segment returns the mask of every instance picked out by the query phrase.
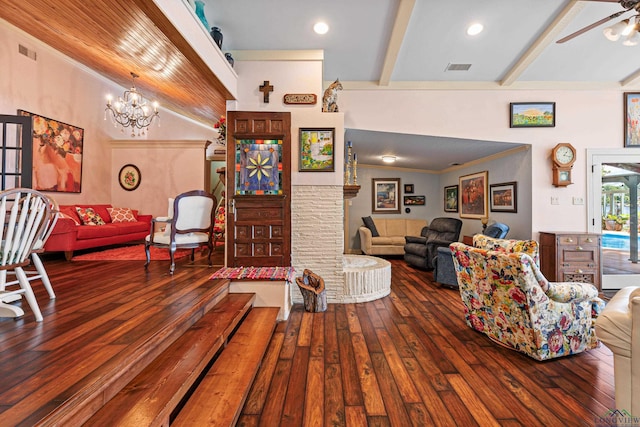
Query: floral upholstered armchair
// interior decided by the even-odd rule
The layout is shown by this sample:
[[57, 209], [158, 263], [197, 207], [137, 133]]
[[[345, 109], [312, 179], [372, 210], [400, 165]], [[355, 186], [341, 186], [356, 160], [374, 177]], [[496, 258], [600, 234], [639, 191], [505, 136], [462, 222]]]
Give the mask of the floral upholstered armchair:
[[534, 248], [537, 255], [537, 245], [532, 246], [524, 241], [504, 241], [499, 243], [494, 251], [468, 246], [457, 242], [450, 245], [452, 252], [467, 324], [472, 328], [484, 333], [491, 339], [525, 354], [537, 360], [542, 360], [579, 353], [598, 346], [594, 325], [595, 319], [604, 306], [604, 302], [598, 298], [598, 290], [591, 284], [568, 282], [551, 283], [546, 280], [532, 257], [525, 252], [511, 252], [510, 249]]

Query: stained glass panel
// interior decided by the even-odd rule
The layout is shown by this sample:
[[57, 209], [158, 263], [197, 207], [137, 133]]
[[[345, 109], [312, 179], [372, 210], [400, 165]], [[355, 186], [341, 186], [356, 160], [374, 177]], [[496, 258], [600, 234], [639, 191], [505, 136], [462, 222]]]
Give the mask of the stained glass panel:
[[264, 140], [242, 139], [236, 141], [236, 163], [235, 167], [236, 179], [236, 184], [235, 195], [280, 195], [284, 193], [281, 187], [282, 177], [282, 140]]

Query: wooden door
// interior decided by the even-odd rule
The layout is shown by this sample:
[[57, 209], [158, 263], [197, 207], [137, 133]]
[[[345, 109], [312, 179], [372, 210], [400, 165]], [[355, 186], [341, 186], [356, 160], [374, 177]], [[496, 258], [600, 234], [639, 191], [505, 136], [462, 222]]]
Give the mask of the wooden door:
[[246, 112], [234, 111], [228, 113], [227, 126], [227, 165], [231, 167], [227, 174], [227, 246], [227, 267], [252, 266], [291, 266], [291, 215], [290, 211], [291, 189], [291, 149], [290, 112]]

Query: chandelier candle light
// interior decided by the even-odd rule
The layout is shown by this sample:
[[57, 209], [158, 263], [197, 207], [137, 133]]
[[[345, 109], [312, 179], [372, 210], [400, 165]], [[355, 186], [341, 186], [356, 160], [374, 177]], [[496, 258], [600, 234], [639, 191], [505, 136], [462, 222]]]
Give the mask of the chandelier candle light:
[[118, 97], [118, 100], [112, 103], [112, 96], [108, 94], [105, 112], [105, 121], [106, 119], [107, 111], [111, 113], [111, 118], [116, 128], [119, 124], [123, 133], [125, 128], [131, 127], [131, 137], [136, 136], [135, 129], [138, 128], [138, 136], [144, 135], [151, 123], [158, 116], [158, 102], [152, 102], [153, 109], [151, 109], [143, 95], [135, 88], [135, 79], [139, 77], [136, 73], [131, 72], [132, 80], [132, 86], [129, 90], [125, 91], [122, 97]]

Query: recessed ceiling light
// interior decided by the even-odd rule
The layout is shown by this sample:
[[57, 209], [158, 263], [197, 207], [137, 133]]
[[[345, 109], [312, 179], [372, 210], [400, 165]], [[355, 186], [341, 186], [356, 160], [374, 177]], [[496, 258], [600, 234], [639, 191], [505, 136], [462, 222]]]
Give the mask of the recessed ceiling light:
[[396, 161], [396, 156], [388, 155], [383, 155], [382, 158], [383, 162], [388, 163], [392, 163]]
[[475, 23], [471, 25], [470, 25], [467, 30], [467, 34], [471, 36], [474, 36], [480, 33], [483, 29], [483, 25], [479, 23]]
[[329, 27], [326, 23], [322, 22], [319, 22], [315, 24], [313, 28], [316, 33], [319, 34], [325, 34], [328, 32], [329, 28]]

